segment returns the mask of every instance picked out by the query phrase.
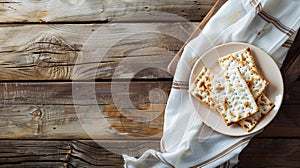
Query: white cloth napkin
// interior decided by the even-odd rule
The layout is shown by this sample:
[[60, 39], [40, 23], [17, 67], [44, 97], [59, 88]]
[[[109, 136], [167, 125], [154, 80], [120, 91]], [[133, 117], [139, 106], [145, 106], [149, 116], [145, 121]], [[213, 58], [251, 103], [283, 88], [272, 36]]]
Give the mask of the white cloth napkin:
[[252, 44], [259, 47], [272, 56], [280, 68], [285, 58], [287, 52], [300, 25], [300, 0], [290, 0], [286, 1], [278, 0], [228, 0], [210, 20], [198, 37], [193, 40], [186, 46], [180, 59], [175, 74], [172, 88], [165, 112], [165, 116], [163, 136], [161, 140], [161, 152], [150, 149], [143, 154], [140, 158], [136, 158], [124, 155], [125, 162], [124, 166], [128, 168], [165, 167], [177, 167], [182, 168], [195, 166], [202, 167], [216, 167], [221, 165], [224, 167], [231, 167], [237, 164], [239, 154], [247, 145], [250, 140], [254, 135], [235, 137], [227, 136], [214, 131], [203, 123], [199, 118], [189, 98], [188, 87], [188, 82], [191, 69], [195, 61], [209, 49], [219, 44], [230, 42], [244, 42]]

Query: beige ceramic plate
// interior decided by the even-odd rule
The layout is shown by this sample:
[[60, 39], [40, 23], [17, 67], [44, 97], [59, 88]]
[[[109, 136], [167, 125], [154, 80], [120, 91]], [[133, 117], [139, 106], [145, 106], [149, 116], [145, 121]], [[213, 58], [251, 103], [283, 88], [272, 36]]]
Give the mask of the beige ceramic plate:
[[194, 106], [198, 112], [200, 117], [204, 123], [212, 128], [216, 131], [227, 135], [236, 136], [240, 136], [254, 133], [260, 130], [270, 123], [277, 113], [280, 107], [282, 102], [284, 89], [282, 77], [279, 68], [270, 56], [262, 50], [252, 45], [243, 43], [226, 43], [228, 44], [219, 45], [205, 53], [195, 64], [192, 70], [190, 79], [189, 83], [191, 88], [191, 84], [199, 73], [203, 66], [205, 66], [217, 73], [221, 71], [221, 67], [219, 65], [217, 60], [218, 58], [242, 49], [248, 47], [252, 50], [256, 65], [261, 75], [263, 75], [270, 83], [264, 93], [275, 105], [272, 111], [271, 110], [256, 127], [249, 133], [237, 124], [234, 124], [230, 126], [226, 126], [223, 120], [219, 114], [211, 110], [207, 107], [201, 103], [195, 98], [191, 94], [190, 97]]

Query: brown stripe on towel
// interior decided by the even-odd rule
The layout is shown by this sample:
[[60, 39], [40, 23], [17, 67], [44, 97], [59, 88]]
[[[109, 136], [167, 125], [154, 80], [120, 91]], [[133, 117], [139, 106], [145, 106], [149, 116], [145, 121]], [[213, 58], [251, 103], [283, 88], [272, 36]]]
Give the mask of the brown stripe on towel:
[[185, 89], [183, 90], [189, 89], [189, 83], [184, 81], [178, 81], [174, 80], [172, 86], [172, 88], [177, 89]]
[[266, 21], [266, 22], [271, 23], [277, 28], [281, 31], [289, 36], [292, 36], [296, 31], [291, 28], [290, 28], [285, 25], [278, 19], [269, 14], [262, 9], [262, 5], [255, 0], [249, 0], [250, 5], [253, 5], [251, 6], [256, 7], [256, 12], [260, 17]]
[[180, 84], [187, 84], [188, 86], [189, 82], [185, 81], [179, 81], [175, 80], [172, 82]]
[[293, 42], [292, 40], [288, 40], [283, 44], [282, 45], [283, 47], [290, 48], [292, 46]]

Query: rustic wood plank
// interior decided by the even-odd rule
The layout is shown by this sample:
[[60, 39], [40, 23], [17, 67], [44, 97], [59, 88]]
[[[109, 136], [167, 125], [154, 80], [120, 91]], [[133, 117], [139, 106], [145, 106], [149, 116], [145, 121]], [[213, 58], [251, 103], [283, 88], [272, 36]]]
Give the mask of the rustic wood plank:
[[293, 98], [300, 95], [299, 93], [297, 94], [294, 93], [294, 89], [295, 87], [299, 89], [300, 88], [299, 81], [297, 84], [297, 79], [299, 79], [300, 77], [300, 68], [299, 70], [300, 62], [300, 32], [298, 32], [294, 40], [294, 42], [292, 46], [288, 52], [287, 56], [282, 66], [281, 70], [284, 81], [285, 86], [285, 99], [289, 101], [290, 102], [292, 102]]
[[[1, 25], [0, 52], [0, 80], [70, 80], [95, 79], [111, 79], [114, 72], [124, 60], [128, 61], [125, 67], [113, 79], [129, 79], [133, 77], [137, 79], [149, 79], [166, 78], [171, 81], [172, 76], [166, 72], [167, 65], [186, 40], [193, 28], [189, 23], [167, 23], [161, 20], [156, 20], [157, 24], [137, 23], [158, 11], [169, 12], [193, 21], [201, 21], [203, 17], [210, 7], [205, 7], [213, 4], [213, 0], [191, 1], [149, 1], [145, 2], [127, 1], [64, 1], [51, 2], [26, 0], [20, 3], [0, 2], [0, 22], [4, 23], [11, 22], [25, 23], [40, 22], [53, 22], [60, 23], [64, 22], [85, 23], [95, 22], [100, 23], [115, 20], [122, 16], [139, 13], [144, 15], [139, 18], [125, 17], [119, 22], [136, 22], [131, 24], [125, 23], [119, 23], [100, 25], [95, 24], [63, 25], [59, 24], [39, 25]], [[0, 98], [1, 105], [0, 114], [0, 167], [122, 167], [123, 163], [120, 153], [128, 153], [133, 156], [137, 156], [147, 149], [151, 148], [158, 150], [160, 133], [162, 131], [163, 117], [162, 113], [170, 90], [171, 82], [167, 81], [156, 84], [152, 82], [131, 82], [129, 87], [132, 91], [129, 97], [134, 107], [138, 109], [136, 118], [127, 112], [132, 111], [132, 106], [122, 106], [123, 113], [113, 104], [111, 85], [107, 82], [95, 84], [97, 102], [89, 101], [91, 97], [85, 95], [90, 84], [77, 85], [81, 96], [75, 107], [72, 97], [72, 85], [68, 83], [50, 83], [41, 81], [27, 84], [14, 82], [0, 84], [1, 93]], [[295, 167], [300, 164], [298, 159], [300, 142], [299, 117], [299, 85], [295, 84], [289, 93], [278, 115], [262, 134], [255, 138], [241, 155], [240, 167]], [[74, 62], [83, 51], [83, 45], [92, 32], [96, 32], [99, 26], [105, 26], [108, 33], [114, 36], [101, 39], [101, 46], [108, 48], [113, 40], [120, 39], [110, 51], [102, 63], [88, 61], [80, 63], [80, 75], [71, 75], [74, 66]], [[95, 109], [84, 113], [76, 113], [76, 109], [86, 109], [86, 105], [95, 105], [104, 112], [102, 117], [107, 123], [98, 125], [94, 123], [99, 115]], [[126, 32], [136, 26], [147, 29], [145, 34], [137, 32], [133, 34]], [[177, 39], [169, 35], [162, 35], [165, 29], [179, 35]], [[73, 139], [89, 139], [93, 138], [103, 139], [96, 142], [105, 146], [101, 148], [97, 143], [89, 140], [69, 140]], [[140, 122], [141, 118], [149, 112], [150, 119], [156, 119], [146, 122]], [[84, 129], [83, 125], [95, 131], [91, 138]], [[114, 86], [115, 88], [126, 88], [126, 80]], [[120, 93], [116, 98], [121, 102], [127, 96]], [[147, 63], [151, 59], [152, 67], [148, 68]], [[172, 22], [177, 22], [177, 19], [167, 18]], [[106, 31], [97, 35], [102, 38]], [[151, 140], [136, 140], [150, 137]], [[136, 64], [138, 68], [132, 68], [132, 63]], [[291, 66], [298, 67], [297, 61]], [[2, 140], [7, 138], [20, 140]], [[294, 74], [293, 81], [298, 78]], [[52, 139], [67, 139], [58, 141]], [[141, 42], [145, 44], [139, 48]], [[123, 91], [116, 89], [115, 92]]]
[[[96, 0], [74, 0], [44, 1], [24, 0], [20, 1], [8, 0], [4, 2], [0, 2], [0, 12], [1, 10], [0, 22], [4, 23], [13, 22], [67, 22], [98, 21], [105, 22], [115, 20], [121, 17], [132, 15], [136, 15], [138, 12], [149, 16], [155, 12], [164, 12], [179, 16], [189, 20], [194, 20], [198, 21], [202, 19], [215, 2], [217, 0], [180, 0], [174, 1], [168, 0], [162, 1], [158, 0], [144, 1], [132, 0], [128, 1], [114, 0], [115, 1], [107, 0], [98, 1]], [[129, 16], [128, 21], [135, 18]], [[165, 14], [161, 17], [169, 16]]]
[[[154, 103], [152, 104], [165, 104], [167, 101], [168, 95], [171, 89], [172, 81], [138, 81], [122, 80], [124, 81], [108, 82], [42, 82], [22, 83], [16, 82], [4, 83], [0, 83], [0, 104], [5, 105], [73, 105], [74, 103], [80, 105], [87, 105], [98, 104], [102, 105], [115, 104], [121, 101], [131, 101], [133, 105]], [[112, 98], [116, 97], [115, 100]]]
[[123, 160], [121, 154], [127, 154], [133, 156], [139, 156], [149, 148], [159, 150], [159, 140], [145, 140], [123, 141], [106, 141], [68, 140], [63, 140], [57, 141], [53, 140], [49, 141], [45, 140], [25, 140], [21, 141], [15, 140], [0, 140], [0, 167], [38, 167], [49, 167], [53, 168], [72, 167], [121, 167], [123, 164]]
[[[1, 135], [0, 139], [139, 139], [160, 138], [162, 133], [164, 105], [160, 104], [153, 106], [147, 104], [143, 105], [141, 104], [136, 110], [123, 108], [119, 110], [113, 105], [106, 105], [83, 107], [85, 106], [74, 106], [60, 105], [55, 106], [51, 105], [37, 106], [13, 106], [1, 107], [0, 114], [0, 131]], [[300, 117], [298, 111], [300, 107], [299, 105], [287, 105], [289, 106], [284, 106], [272, 123], [265, 128], [264, 132], [258, 135], [258, 137], [300, 137], [300, 130], [299, 125]], [[79, 108], [87, 111], [75, 111]], [[136, 112], [128, 114], [127, 111], [131, 111]], [[101, 109], [102, 113], [97, 109], [97, 108]]]
[[[1, 90], [2, 97], [0, 110], [1, 126], [1, 138], [18, 139], [26, 138], [30, 139], [39, 138], [57, 139], [74, 138], [90, 139], [83, 127], [87, 127], [94, 128], [95, 132], [89, 133], [98, 138], [110, 138], [127, 137], [121, 135], [126, 135], [135, 137], [152, 136], [156, 136], [162, 132], [163, 120], [163, 113], [171, 86], [171, 82], [158, 82], [124, 82], [112, 83], [108, 82], [94, 83], [90, 83], [78, 82], [79, 86], [75, 86], [70, 83], [9, 83], [3, 84]], [[77, 93], [76, 98], [72, 93], [72, 89]], [[91, 89], [94, 85], [96, 90]]]
[[168, 66], [168, 70], [171, 74], [175, 74], [176, 68], [179, 60], [181, 56], [185, 46], [186, 46], [186, 44], [199, 35], [207, 23], [223, 5], [228, 0], [217, 0], [215, 4], [212, 7], [207, 14], [199, 24], [196, 29], [192, 32], [190, 36], [185, 43], [180, 49], [175, 56], [171, 61]]
[[300, 117], [299, 112], [297, 112], [300, 108], [300, 104], [296, 105], [287, 105], [283, 104], [279, 111], [277, 115], [274, 119], [269, 125], [265, 127], [264, 131], [262, 133], [257, 136], [260, 137], [295, 137], [299, 138], [300, 136], [300, 127], [299, 129], [300, 121]]
[[[136, 81], [134, 82], [118, 82], [114, 83], [106, 82], [81, 82], [73, 83], [73, 89], [71, 82], [47, 83], [1, 83], [0, 88], [1, 92], [0, 97], [0, 103], [2, 104], [0, 108], [0, 130], [1, 138], [17, 139], [21, 139], [25, 138], [30, 139], [40, 138], [45, 139], [90, 139], [89, 134], [96, 138], [125, 138], [129, 138], [159, 137], [162, 131], [163, 121], [163, 114], [171, 87], [171, 81], [154, 81], [150, 82]], [[298, 111], [300, 103], [297, 100], [298, 104], [283, 104], [278, 115], [270, 125], [266, 127], [264, 132], [258, 136], [265, 137], [300, 137], [300, 132], [299, 125], [300, 117]], [[91, 133], [83, 128], [93, 128]], [[72, 89], [76, 91], [72, 95]], [[98, 113], [101, 109], [102, 113]], [[79, 83], [79, 86], [74, 85]], [[75, 95], [77, 98], [72, 97]]]
[[[290, 95], [291, 96], [296, 95], [291, 91], [293, 91], [296, 84], [300, 85], [298, 84], [300, 83], [295, 81], [300, 77], [300, 67], [299, 69], [300, 63], [300, 51], [299, 54], [295, 56], [293, 60], [290, 60], [289, 67], [290, 68], [284, 68], [286, 69], [282, 70], [283, 74], [283, 76], [285, 84], [285, 88], [287, 92], [286, 96], [285, 94], [285, 99], [291, 99]], [[299, 52], [300, 50], [300, 46], [298, 50]], [[299, 85], [298, 88], [300, 88]]]
[[[48, 105], [42, 106], [19, 106], [1, 107], [0, 112], [0, 131], [1, 135], [0, 139], [117, 139], [160, 138], [163, 124], [163, 112], [166, 105], [160, 105], [152, 106], [145, 104], [147, 105], [140, 105], [136, 110], [123, 108], [119, 111], [114, 105], [93, 106], [65, 106], [67, 105], [57, 106]], [[129, 117], [125, 111], [134, 111], [137, 117], [143, 116], [144, 122], [135, 119], [133, 113]], [[153, 118], [154, 115], [157, 118]]]
[[[169, 93], [171, 89], [172, 81], [138, 81], [122, 80], [124, 81], [106, 82], [34, 82], [30, 83], [12, 82], [0, 83], [0, 103], [3, 105], [73, 105], [76, 98], [75, 104], [87, 105], [96, 104], [103, 104], [105, 105], [114, 103], [113, 96], [125, 99], [130, 99], [135, 105], [140, 104], [146, 104], [150, 103], [157, 104], [163, 104], [167, 101]], [[283, 104], [288, 104], [295, 105], [300, 104], [300, 81], [295, 83], [295, 85], [291, 92], [291, 98], [287, 101], [283, 101]], [[150, 96], [159, 96], [154, 98]], [[96, 102], [91, 100], [95, 98]], [[89, 94], [85, 93], [89, 90]]]
[[253, 139], [243, 152], [241, 153], [240, 158], [240, 162], [238, 167], [281, 167], [298, 167], [300, 163], [299, 157], [300, 155], [300, 139], [266, 139]]
[[286, 86], [290, 88], [286, 90], [285, 91], [285, 98], [284, 103], [289, 104], [299, 104], [300, 100], [300, 79], [296, 80], [298, 81], [293, 81], [295, 82], [288, 84], [291, 86]]
[[[170, 90], [171, 82], [137, 82], [127, 83], [125, 82], [113, 83], [113, 89], [110, 82], [106, 82], [96, 83], [95, 91], [91, 91], [91, 95], [86, 94], [95, 84], [81, 82], [79, 87], [72, 87], [72, 83], [48, 83], [48, 85], [44, 83], [7, 83], [2, 86], [2, 105], [0, 109], [3, 120], [3, 126], [5, 127], [2, 138], [6, 137], [15, 138], [54, 138], [88, 138], [87, 134], [83, 130], [77, 117], [81, 116], [85, 123], [89, 124], [96, 129], [99, 125], [94, 125], [92, 121], [97, 121], [98, 113], [100, 109], [106, 116], [100, 116], [100, 120], [108, 120], [114, 128], [118, 128], [119, 132], [130, 134], [134, 136], [145, 136], [154, 135], [160, 133], [162, 129], [162, 116], [167, 99], [167, 96]], [[110, 137], [105, 135], [113, 135], [117, 132], [110, 129], [109, 125], [102, 121], [98, 130], [102, 133], [98, 136]], [[78, 90], [79, 93], [75, 102], [72, 95], [72, 89]], [[77, 113], [87, 108], [87, 113]], [[20, 134], [14, 134], [15, 131], [20, 132]], [[140, 122], [146, 120], [151, 122]], [[76, 102], [77, 106], [72, 106]], [[90, 109], [92, 108], [100, 108], [98, 109]], [[92, 99], [95, 95], [95, 100]], [[10, 106], [13, 104], [17, 106]]]
[[[22, 166], [23, 167], [86, 167], [121, 167], [123, 164], [123, 160], [120, 154], [131, 154], [131, 156], [137, 156], [149, 148], [159, 150], [159, 140], [138, 141], [138, 140], [130, 142], [111, 141], [104, 141], [98, 142], [82, 140], [70, 141], [52, 141], [30, 140], [16, 141], [18, 140], [0, 140], [0, 165], [3, 167], [9, 167], [13, 168]], [[246, 148], [246, 149], [241, 152], [240, 158], [239, 167], [297, 167], [300, 163], [299, 156], [300, 139], [284, 139], [254, 138]], [[127, 143], [127, 146], [125, 146], [120, 144]]]
[[23, 159], [27, 161], [23, 162], [11, 163], [7, 163], [0, 165], [1, 168], [1, 166], [7, 168], [21, 168], [19, 167], [26, 168], [31, 168], [35, 167], [42, 168], [65, 168], [65, 166], [63, 166], [68, 164], [62, 164], [61, 162], [49, 161], [31, 161], [33, 160], [28, 161], [25, 159], [27, 158]]
[[186, 40], [191, 32], [197, 24], [188, 22], [178, 22], [174, 23], [123, 23], [101, 24], [83, 24], [75, 25], [71, 24], [21, 25], [0, 25], [0, 31], [2, 36], [0, 39], [1, 44], [0, 51], [0, 80], [71, 80], [94, 79], [129, 78], [169, 78], [173, 77], [167, 71], [167, 67], [170, 61]]
[[122, 141], [84, 141], [80, 140], [78, 141], [73, 141], [72, 146], [72, 150], [68, 164], [78, 167], [122, 167], [124, 163], [123, 162], [122, 154], [126, 154], [132, 156], [141, 156], [146, 150], [150, 149], [154, 149], [159, 151], [159, 140], [148, 140]]
[[68, 157], [71, 152], [71, 141], [48, 141], [38, 140], [32, 141], [24, 140], [20, 141], [12, 140], [0, 140], [0, 167], [6, 167], [10, 168], [15, 167], [45, 167], [62, 168], [66, 165], [68, 161]]

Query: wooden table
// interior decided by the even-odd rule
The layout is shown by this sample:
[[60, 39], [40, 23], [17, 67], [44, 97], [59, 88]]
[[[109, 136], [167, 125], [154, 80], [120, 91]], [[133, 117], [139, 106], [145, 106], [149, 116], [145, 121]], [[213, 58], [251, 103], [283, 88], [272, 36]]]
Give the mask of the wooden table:
[[[0, 96], [0, 167], [120, 167], [124, 164], [120, 153], [138, 155], [150, 148], [159, 150], [159, 142], [161, 135], [163, 123], [163, 113], [172, 83], [172, 76], [166, 69], [172, 59], [188, 39], [193, 31], [214, 4], [216, 0], [145, 1], [130, 0], [116, 1], [77, 0], [55, 1], [35, 1], [31, 0], [17, 1], [0, 1], [0, 38], [0, 76], [1, 80], [0, 87], [1, 91]], [[281, 70], [285, 79], [285, 99], [278, 115], [271, 124], [266, 127], [263, 133], [254, 138], [249, 145], [240, 155], [239, 167], [295, 167], [300, 164], [300, 117], [299, 113], [300, 105], [299, 55], [300, 47], [300, 38], [298, 35]], [[93, 52], [105, 51], [105, 58], [91, 57]], [[185, 18], [181, 20], [174, 19], [169, 13]], [[137, 118], [132, 117], [132, 113], [138, 114]], [[158, 14], [162, 19], [153, 18]], [[98, 124], [99, 120], [107, 122]], [[138, 18], [130, 16], [138, 14]]]

